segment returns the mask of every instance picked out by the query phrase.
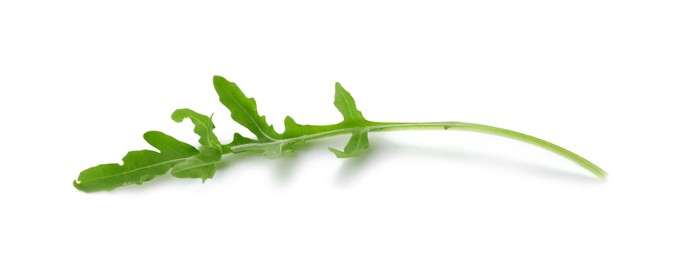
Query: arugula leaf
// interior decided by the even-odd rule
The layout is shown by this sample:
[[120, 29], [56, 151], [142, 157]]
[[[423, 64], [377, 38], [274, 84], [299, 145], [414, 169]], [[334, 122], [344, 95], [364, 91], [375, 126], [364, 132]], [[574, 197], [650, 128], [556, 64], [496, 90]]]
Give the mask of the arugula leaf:
[[353, 131], [348, 143], [345, 147], [343, 152], [333, 148], [327, 148], [332, 152], [339, 158], [348, 158], [360, 156], [362, 154], [369, 148], [368, 137], [368, 130], [356, 130]]
[[369, 125], [369, 122], [364, 118], [362, 114], [357, 108], [353, 97], [342, 87], [340, 83], [336, 82], [335, 89], [335, 99], [334, 104], [341, 113], [344, 119], [341, 124], [358, 128], [352, 131], [352, 136], [342, 152], [333, 148], [328, 149], [335, 154], [339, 158], [346, 158], [357, 157], [363, 154], [369, 148], [368, 139], [368, 132], [365, 127]]
[[211, 118], [199, 113], [189, 109], [177, 109], [171, 116], [174, 121], [178, 122], [182, 122], [184, 119], [189, 118], [195, 126], [194, 131], [200, 137], [199, 142], [201, 145], [212, 147], [216, 149], [221, 150], [221, 144], [217, 136], [213, 133], [214, 125]]
[[172, 169], [171, 174], [176, 177], [181, 178], [201, 178], [204, 183], [206, 179], [213, 177], [216, 171], [217, 165], [221, 159], [222, 155], [222, 146], [217, 136], [213, 133], [214, 125], [211, 118], [202, 114], [196, 112], [189, 109], [178, 109], [171, 116], [174, 121], [181, 122], [188, 117], [194, 125], [194, 132], [200, 137], [199, 142], [201, 145], [199, 148], [200, 153], [178, 164]]
[[257, 111], [255, 101], [251, 98], [247, 98], [235, 83], [228, 81], [222, 77], [216, 76], [214, 81], [216, 90], [222, 103], [231, 111], [233, 119], [247, 128], [257, 136], [258, 140], [249, 139], [237, 134], [230, 146], [234, 152], [238, 152], [245, 148], [251, 151], [258, 150], [268, 157], [273, 158], [292, 153], [294, 145], [305, 141], [313, 137], [338, 132], [347, 132], [353, 134], [343, 152], [329, 148], [339, 158], [346, 158], [360, 156], [368, 147], [368, 131], [362, 129], [370, 124], [356, 107], [355, 100], [338, 82], [335, 87], [336, 91], [334, 104], [343, 116], [343, 121], [335, 125], [325, 126], [299, 125], [289, 116], [284, 120], [285, 130], [283, 134], [276, 133], [272, 126], [267, 124], [264, 118]]
[[179, 141], [172, 137], [161, 132], [155, 131], [150, 131], [144, 134], [144, 138], [149, 144], [158, 149], [158, 152], [148, 150], [132, 151], [127, 154], [123, 159], [123, 164], [104, 164], [87, 169], [80, 173], [78, 180], [74, 181], [73, 185], [80, 190], [89, 192], [93, 191], [108, 190], [133, 183], [138, 184], [148, 181], [159, 175], [164, 174], [174, 166], [199, 153], [193, 146]]
[[267, 123], [264, 116], [260, 116], [257, 110], [256, 103], [253, 98], [247, 98], [241, 91], [236, 84], [233, 83], [220, 76], [214, 76], [213, 81], [216, 91], [219, 96], [220, 100], [231, 112], [231, 117], [238, 123], [245, 127], [258, 137], [258, 139], [272, 141], [278, 139], [279, 135], [272, 126]]
[[247, 98], [235, 83], [231, 82], [220, 76], [215, 76], [213, 80], [215, 89], [221, 101], [231, 112], [232, 119], [252, 132], [259, 139], [257, 140], [246, 138], [239, 134], [235, 134], [234, 139], [229, 148], [234, 152], [241, 152], [243, 147], [249, 148], [250, 151], [258, 151], [270, 158], [274, 158], [292, 153], [293, 146], [297, 141], [282, 138], [281, 134], [277, 133], [272, 126], [267, 123], [265, 117], [258, 113], [255, 100], [251, 98]]
[[351, 122], [359, 126], [366, 126], [368, 122], [363, 116], [361, 112], [357, 108], [354, 99], [349, 92], [344, 89], [339, 82], [336, 82], [335, 87], [335, 98], [334, 105], [340, 112], [343, 116], [343, 122], [347, 123]]
[[528, 135], [510, 130], [491, 126], [464, 122], [386, 123], [366, 120], [361, 112], [357, 109], [354, 98], [340, 84], [336, 82], [334, 104], [343, 117], [341, 122], [329, 125], [308, 125], [298, 124], [292, 117], [287, 116], [284, 121], [285, 130], [281, 133], [276, 132], [263, 116], [258, 113], [255, 99], [246, 97], [236, 84], [216, 75], [212, 80], [221, 103], [230, 110], [232, 119], [243, 126], [255, 135], [254, 139], [234, 133], [232, 141], [227, 144], [222, 144], [212, 130], [215, 128], [211, 118], [188, 109], [178, 109], [172, 115], [173, 121], [180, 122], [188, 118], [194, 125], [194, 131], [199, 137], [200, 145], [198, 149], [155, 130], [148, 132], [143, 136], [148, 143], [157, 148], [159, 152], [145, 150], [129, 152], [123, 159], [123, 164], [104, 164], [84, 170], [73, 184], [79, 190], [88, 191], [112, 190], [117, 187], [133, 183], [140, 184], [166, 172], [170, 171], [173, 176], [180, 178], [201, 178], [203, 182], [214, 175], [221, 157], [226, 154], [246, 152], [258, 152], [270, 158], [293, 154], [296, 144], [319, 138], [350, 133], [349, 141], [342, 151], [332, 148], [328, 149], [339, 158], [347, 158], [359, 156], [369, 148], [368, 132], [411, 130], [453, 130], [479, 132], [508, 138], [531, 144], [555, 153], [585, 168], [600, 178], [605, 178], [607, 173], [591, 162], [568, 150], [547, 141]]

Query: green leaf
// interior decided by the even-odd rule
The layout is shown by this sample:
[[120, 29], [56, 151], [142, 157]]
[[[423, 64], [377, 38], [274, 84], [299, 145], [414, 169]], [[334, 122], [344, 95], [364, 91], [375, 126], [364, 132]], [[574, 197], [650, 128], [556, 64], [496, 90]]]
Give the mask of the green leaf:
[[344, 151], [340, 151], [336, 149], [332, 148], [327, 148], [332, 152], [339, 158], [346, 158], [357, 157], [363, 154], [367, 150], [369, 146], [368, 137], [368, 132], [364, 130], [357, 130], [353, 132], [351, 137], [347, 145], [345, 146]]
[[200, 153], [178, 164], [172, 169], [171, 174], [176, 177], [181, 178], [201, 178], [204, 183], [206, 179], [213, 177], [217, 169], [217, 165], [221, 159], [222, 155], [222, 145], [213, 131], [215, 127], [212, 121], [211, 117], [198, 113], [189, 109], [177, 109], [172, 115], [172, 119], [177, 122], [182, 122], [185, 118], [189, 118], [194, 125], [194, 131], [200, 138], [198, 143], [203, 144], [199, 148]]
[[281, 134], [277, 133], [272, 126], [267, 123], [265, 117], [260, 115], [257, 110], [256, 101], [252, 98], [247, 98], [235, 83], [231, 82], [220, 76], [215, 76], [213, 80], [215, 89], [222, 103], [230, 110], [232, 119], [252, 132], [257, 138], [257, 140], [246, 138], [237, 133], [234, 136], [234, 141], [229, 145], [233, 152], [237, 153], [243, 151], [238, 148], [246, 147], [251, 151], [258, 151], [267, 157], [274, 158], [291, 154], [293, 145], [299, 141], [283, 139]]
[[201, 145], [212, 147], [216, 149], [221, 150], [221, 144], [217, 137], [213, 132], [213, 130], [215, 127], [212, 121], [211, 117], [206, 116], [189, 109], [177, 109], [171, 116], [174, 121], [178, 122], [182, 122], [184, 119], [189, 118], [195, 126], [194, 131], [200, 137], [199, 142]]
[[339, 158], [346, 158], [360, 156], [368, 147], [368, 134], [364, 129], [373, 123], [366, 120], [358, 109], [352, 96], [337, 82], [335, 86], [335, 99], [334, 104], [343, 116], [343, 121], [337, 124], [324, 126], [306, 125], [301, 125], [297, 123], [289, 116], [284, 119], [285, 130], [282, 134], [278, 134], [274, 130], [257, 111], [254, 98], [247, 98], [237, 85], [221, 77], [216, 76], [214, 80], [216, 90], [223, 104], [231, 111], [233, 119], [250, 130], [257, 136], [258, 140], [249, 139], [238, 134], [234, 134], [234, 141], [228, 145], [232, 151], [236, 153], [244, 151], [258, 151], [270, 158], [294, 154], [294, 145], [307, 140], [339, 133], [353, 133], [343, 152], [330, 148]]
[[155, 131], [150, 131], [144, 134], [144, 138], [149, 144], [158, 149], [158, 152], [148, 150], [132, 151], [127, 154], [123, 159], [123, 164], [104, 164], [87, 169], [81, 172], [77, 180], [73, 182], [73, 185], [80, 190], [88, 192], [107, 190], [112, 190], [118, 187], [134, 183], [139, 184], [152, 179], [157, 176], [164, 174], [174, 166], [199, 153], [193, 146], [179, 141], [172, 137], [161, 132]]
[[198, 155], [191, 157], [176, 165], [172, 169], [171, 174], [176, 177], [181, 178], [201, 178], [204, 183], [206, 179], [214, 177], [217, 167], [217, 163], [221, 160], [222, 154], [220, 150], [213, 147], [205, 146], [199, 147], [200, 152]]
[[[341, 124], [352, 127], [364, 128], [370, 124], [363, 116], [361, 112], [357, 108], [354, 99], [349, 92], [344, 89], [339, 82], [336, 82], [335, 89], [335, 99], [334, 104], [343, 116], [343, 121]], [[333, 148], [328, 149], [335, 154], [339, 158], [346, 158], [357, 157], [363, 154], [369, 148], [368, 139], [368, 132], [363, 129], [352, 130], [352, 136], [342, 152]]]
[[264, 116], [260, 116], [257, 110], [256, 103], [253, 98], [247, 98], [235, 83], [231, 82], [220, 76], [214, 76], [213, 81], [215, 89], [220, 99], [221, 103], [225, 105], [231, 112], [231, 116], [233, 120], [250, 130], [259, 140], [277, 140], [279, 135], [272, 126], [267, 123]]
[[334, 104], [339, 111], [340, 111], [344, 118], [343, 122], [353, 122], [359, 125], [365, 125], [364, 123], [368, 121], [363, 117], [361, 112], [357, 109], [354, 98], [350, 94], [350, 93], [343, 88], [339, 82], [336, 82], [335, 87], [335, 99]]
[[78, 189], [89, 192], [93, 191], [110, 190], [133, 183], [140, 184], [166, 172], [170, 171], [173, 176], [180, 178], [200, 178], [204, 181], [214, 176], [219, 162], [223, 154], [255, 151], [271, 158], [294, 154], [295, 145], [306, 141], [343, 134], [352, 134], [347, 144], [342, 151], [332, 148], [328, 149], [339, 158], [347, 158], [361, 156], [369, 147], [368, 132], [408, 130], [450, 130], [469, 131], [496, 135], [528, 143], [563, 156], [590, 171], [600, 178], [605, 178], [607, 173], [591, 162], [568, 150], [549, 142], [535, 137], [510, 130], [486, 125], [451, 121], [445, 122], [403, 123], [367, 121], [357, 108], [354, 98], [340, 84], [336, 82], [334, 104], [343, 117], [341, 122], [329, 125], [313, 125], [299, 124], [288, 115], [284, 121], [285, 130], [280, 134], [258, 113], [255, 99], [246, 97], [237, 85], [219, 76], [215, 76], [213, 80], [215, 89], [222, 103], [230, 110], [232, 119], [246, 128], [255, 135], [255, 139], [245, 137], [238, 133], [234, 134], [232, 142], [228, 144], [221, 144], [213, 131], [215, 127], [211, 118], [188, 109], [177, 109], [172, 116], [173, 120], [179, 122], [189, 118], [194, 125], [194, 132], [198, 135], [201, 146], [197, 149], [160, 132], [152, 131], [145, 133], [144, 137], [146, 141], [158, 150], [158, 152], [149, 150], [131, 151], [123, 159], [123, 164], [103, 164], [84, 170], [73, 184]]

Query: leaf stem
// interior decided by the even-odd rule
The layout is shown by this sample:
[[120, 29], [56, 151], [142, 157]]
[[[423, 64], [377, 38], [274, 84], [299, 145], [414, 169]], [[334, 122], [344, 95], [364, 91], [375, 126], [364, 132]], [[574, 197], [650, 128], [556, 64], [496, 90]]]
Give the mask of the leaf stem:
[[372, 131], [388, 131], [411, 130], [435, 130], [439, 129], [450, 130], [455, 130], [482, 133], [505, 137], [540, 147], [557, 154], [577, 164], [591, 172], [601, 179], [605, 179], [607, 175], [605, 171], [593, 163], [578, 155], [562, 147], [542, 139], [533, 136], [510, 130], [502, 128], [480, 124], [461, 122], [430, 122], [428, 123], [397, 123], [374, 128]]
[[483, 133], [492, 135], [501, 136], [537, 146], [557, 154], [577, 164], [591, 172], [601, 179], [605, 179], [607, 174], [604, 170], [582, 157], [564, 148], [552, 143], [539, 138], [518, 132], [502, 128], [480, 124], [450, 121], [448, 122], [429, 122], [409, 123], [403, 122], [391, 123], [367, 121], [365, 126], [358, 127], [356, 126], [340, 127], [340, 125], [326, 126], [317, 126], [309, 125], [301, 126], [310, 130], [304, 135], [265, 142], [251, 143], [231, 146], [227, 145], [222, 145], [228, 148], [225, 153], [236, 152], [241, 152], [260, 149], [265, 146], [276, 145], [279, 143], [296, 142], [304, 142], [310, 140], [331, 136], [350, 133], [357, 130], [372, 132], [415, 130], [454, 130]]

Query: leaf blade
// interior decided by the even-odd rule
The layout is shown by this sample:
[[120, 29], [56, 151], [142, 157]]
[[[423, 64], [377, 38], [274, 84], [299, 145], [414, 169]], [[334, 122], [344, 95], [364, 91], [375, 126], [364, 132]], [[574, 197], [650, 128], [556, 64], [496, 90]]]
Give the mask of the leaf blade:
[[348, 91], [344, 89], [340, 83], [336, 81], [335, 88], [335, 96], [334, 105], [340, 112], [343, 116], [343, 122], [354, 122], [363, 125], [363, 123], [367, 122], [362, 113], [357, 109], [356, 104], [354, 99]]
[[199, 153], [193, 146], [189, 145], [161, 132], [155, 131], [150, 131], [144, 134], [144, 139], [151, 145], [160, 151], [158, 152], [147, 150], [132, 151], [127, 153], [123, 160], [123, 164], [103, 164], [89, 168], [81, 172], [77, 180], [74, 180], [73, 185], [78, 189], [82, 191], [88, 192], [108, 190], [109, 191], [119, 187], [131, 184], [141, 184], [167, 172], [175, 165]]
[[260, 115], [257, 110], [256, 101], [252, 98], [247, 98], [245, 95], [235, 83], [231, 82], [220, 76], [214, 76], [213, 81], [215, 89], [219, 97], [221, 103], [227, 107], [230, 110], [232, 119], [249, 130], [260, 140], [276, 140], [281, 136], [274, 129], [272, 126], [267, 123], [265, 117]]
[[199, 137], [199, 142], [201, 145], [199, 148], [199, 154], [189, 158], [182, 162], [174, 166], [171, 170], [171, 175], [178, 178], [201, 178], [203, 183], [208, 179], [213, 177], [217, 169], [217, 165], [222, 158], [223, 148], [219, 140], [212, 130], [215, 128], [212, 118], [189, 109], [177, 109], [171, 116], [174, 121], [181, 122], [188, 117], [194, 125], [194, 131]]
[[200, 154], [189, 158], [173, 167], [170, 174], [178, 178], [201, 178], [203, 182], [210, 178], [214, 177], [217, 168], [217, 164], [221, 159], [222, 155], [221, 151], [209, 146], [203, 146], [199, 147]]
[[370, 123], [364, 117], [361, 111], [358, 110], [354, 99], [348, 91], [342, 87], [340, 83], [336, 81], [335, 90], [335, 97], [334, 104], [343, 116], [343, 121], [338, 125], [343, 125], [356, 128], [356, 130], [352, 130], [352, 134], [343, 152], [333, 148], [328, 149], [339, 158], [346, 158], [357, 157], [361, 155], [369, 148], [368, 139], [368, 133], [364, 130]]
[[348, 158], [357, 157], [365, 153], [365, 152], [369, 147], [368, 132], [363, 130], [357, 130], [353, 132], [353, 133], [343, 151], [338, 150], [333, 148], [327, 148], [336, 155], [337, 158]]
[[199, 137], [199, 143], [202, 145], [212, 147], [216, 149], [221, 149], [221, 144], [219, 140], [212, 130], [216, 127], [215, 126], [211, 118], [205, 115], [196, 112], [190, 109], [183, 108], [185, 109], [178, 109], [174, 111], [171, 117], [175, 122], [181, 122], [188, 117], [194, 125], [194, 131]]

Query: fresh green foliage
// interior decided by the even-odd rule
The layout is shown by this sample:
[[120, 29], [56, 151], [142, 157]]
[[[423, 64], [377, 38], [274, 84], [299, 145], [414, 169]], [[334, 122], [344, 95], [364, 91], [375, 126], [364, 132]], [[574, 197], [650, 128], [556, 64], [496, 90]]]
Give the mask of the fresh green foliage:
[[358, 157], [369, 148], [368, 132], [408, 130], [455, 130], [470, 131], [502, 136], [535, 145], [558, 154], [580, 165], [601, 178], [606, 178], [606, 172], [587, 160], [559, 146], [538, 138], [510, 130], [484, 125], [460, 122], [387, 123], [366, 120], [356, 106], [355, 99], [337, 82], [335, 86], [335, 106], [343, 116], [343, 120], [337, 124], [327, 125], [303, 125], [296, 123], [290, 115], [284, 119], [285, 130], [281, 133], [277, 132], [258, 111], [255, 100], [246, 96], [235, 83], [231, 82], [220, 76], [215, 76], [213, 82], [220, 101], [230, 110], [232, 119], [250, 131], [255, 138], [247, 138], [236, 132], [231, 142], [223, 145], [213, 131], [215, 127], [212, 118], [188, 109], [178, 109], [172, 115], [172, 119], [178, 123], [188, 118], [194, 125], [194, 131], [199, 137], [199, 147], [197, 148], [157, 131], [151, 131], [144, 134], [144, 139], [159, 151], [142, 150], [129, 152], [123, 159], [123, 164], [104, 164], [84, 170], [73, 184], [78, 189], [88, 192], [114, 189], [118, 187], [134, 183], [141, 184], [167, 172], [178, 178], [199, 178], [203, 181], [214, 176], [217, 166], [223, 155], [245, 152], [256, 152], [271, 158], [293, 154], [296, 144], [315, 139], [342, 134], [351, 134], [349, 141], [342, 151], [334, 148], [328, 148], [339, 158]]
[[115, 164], [104, 164], [82, 171], [77, 181], [74, 181], [74, 186], [79, 189], [85, 191], [111, 190], [117, 187], [133, 183], [140, 184], [166, 172], [178, 164], [184, 162], [188, 159], [198, 155], [199, 151], [192, 146], [177, 140], [172, 137], [160, 132], [155, 131], [151, 131], [144, 134], [144, 138], [149, 144], [158, 149], [161, 153], [148, 150], [134, 151], [129, 152], [123, 159], [123, 165]]
[[177, 109], [172, 115], [172, 119], [177, 122], [180, 122], [187, 118], [191, 120], [195, 126], [194, 131], [200, 137], [198, 142], [202, 145], [199, 148], [199, 154], [188, 159], [178, 164], [172, 169], [171, 174], [176, 177], [181, 178], [200, 178], [204, 181], [209, 178], [213, 177], [216, 170], [217, 163], [221, 160], [222, 152], [222, 147], [220, 142], [213, 132], [214, 126], [211, 118], [188, 109]]

